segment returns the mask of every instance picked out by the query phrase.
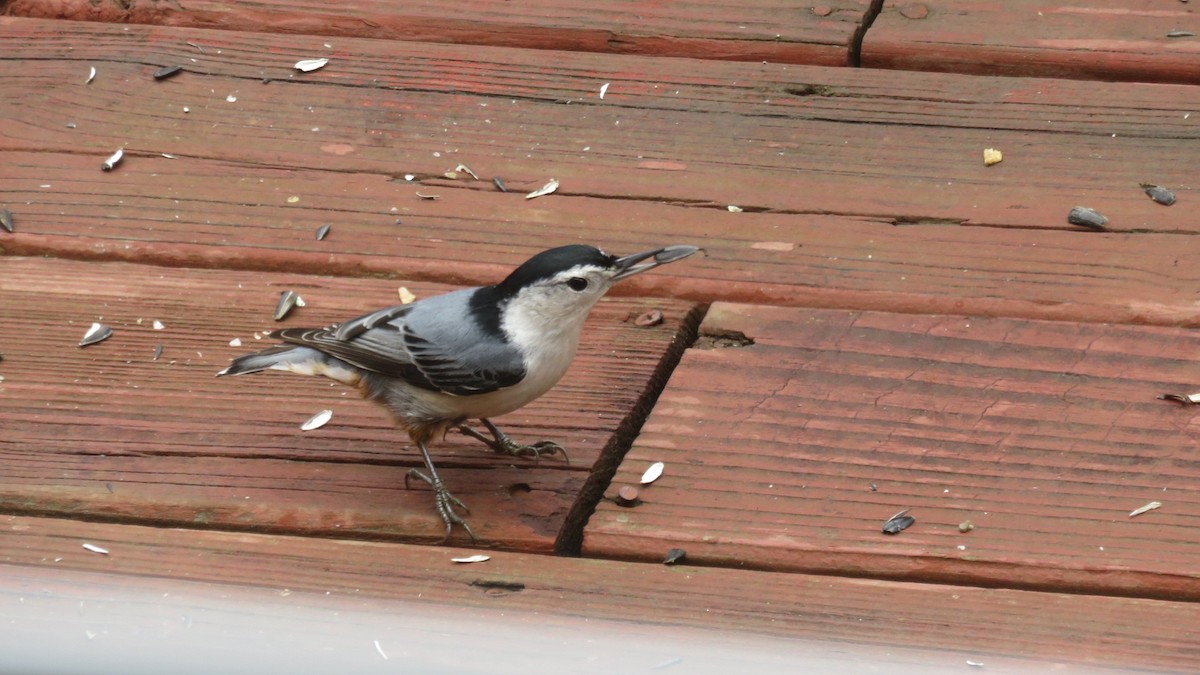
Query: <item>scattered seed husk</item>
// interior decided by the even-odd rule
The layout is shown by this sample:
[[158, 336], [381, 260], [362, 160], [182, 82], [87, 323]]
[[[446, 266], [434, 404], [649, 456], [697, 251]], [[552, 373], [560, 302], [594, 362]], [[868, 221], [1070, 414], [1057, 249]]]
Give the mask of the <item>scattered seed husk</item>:
[[1131, 518], [1162, 507], [1162, 503], [1158, 501], [1152, 501], [1132, 511], [1129, 515]]
[[611, 83], [606, 83], [601, 86], [599, 93], [599, 97], [602, 101], [606, 94]]
[[374, 645], [378, 654], [386, 661], [388, 658], [378, 639], [374, 640]]
[[966, 660], [966, 665], [977, 668], [982, 668], [986, 665], [982, 662], [979, 662], [970, 660]]
[[1067, 219], [1069, 223], [1076, 225], [1088, 227], [1095, 229], [1103, 229], [1109, 219], [1093, 209], [1086, 207], [1078, 206], [1071, 209], [1068, 215]]
[[969, 520], [965, 520], [958, 525], [958, 529], [960, 533], [966, 533], [972, 531], [975, 527], [973, 523]]
[[155, 345], [154, 354], [152, 360], [155, 361], [159, 360], [163, 352], [163, 345], [160, 343]]
[[553, 193], [559, 188], [559, 181], [552, 178], [545, 185], [538, 189], [525, 195], [525, 199], [532, 199]]
[[490, 559], [491, 556], [480, 554], [464, 557], [451, 558], [452, 562], [463, 564], [467, 564], [485, 562]]
[[1165, 35], [1170, 38], [1192, 37], [1196, 35], [1194, 32], [1183, 30], [1172, 30]]
[[508, 192], [506, 185], [500, 177], [493, 177], [493, 183], [498, 190], [502, 192]]
[[107, 171], [113, 170], [118, 163], [123, 159], [123, 149], [119, 149], [105, 160], [102, 166], [102, 170]]
[[315, 414], [300, 426], [301, 431], [309, 431], [321, 428], [331, 420], [333, 413], [331, 409], [326, 409]]
[[410, 304], [416, 300], [416, 296], [406, 287], [402, 286], [398, 288], [398, 293], [401, 304], [405, 305]]
[[728, 212], [735, 213], [740, 213], [744, 211], [741, 207], [734, 205], [728, 205], [726, 208]]
[[668, 565], [672, 565], [682, 561], [686, 558], [686, 550], [679, 548], [672, 548], [667, 553], [663, 560], [663, 564]]
[[1168, 393], [1159, 395], [1157, 398], [1161, 400], [1170, 400], [1185, 404], [1200, 404], [1200, 393], [1190, 394], [1180, 394]]
[[164, 158], [173, 160], [178, 158], [176, 157], [178, 156], [168, 153], [160, 153], [160, 155]]
[[14, 225], [13, 216], [11, 212], [8, 208], [0, 209], [0, 227], [10, 233], [14, 232]]
[[89, 543], [83, 543], [82, 547], [88, 551], [104, 555], [108, 555], [109, 553], [108, 549]]
[[630, 485], [626, 485], [619, 488], [616, 503], [621, 506], [630, 507], [635, 506], [639, 501], [640, 492], [637, 487]]
[[284, 319], [292, 310], [295, 306], [302, 306], [302, 299], [293, 291], [287, 290], [282, 292], [274, 313], [274, 320], [279, 321]]
[[228, 343], [232, 347], [238, 347], [242, 346], [242, 341], [238, 338], [234, 338]]
[[299, 61], [294, 65], [294, 69], [304, 72], [310, 72], [321, 69], [327, 65], [330, 59], [326, 58], [319, 58], [317, 59], [308, 59]]
[[113, 333], [111, 328], [98, 322], [94, 322], [89, 330], [85, 334], [83, 338], [78, 344], [79, 347], [83, 347], [98, 343], [109, 338]]
[[1000, 163], [1003, 159], [1001, 151], [992, 148], [988, 148], [983, 151], [983, 161], [985, 166], [989, 166]]
[[153, 78], [156, 80], [163, 80], [174, 76], [183, 71], [183, 66], [181, 65], [164, 66], [153, 73]]
[[422, 199], [431, 200], [436, 200], [440, 199], [440, 195], [424, 194], [420, 192], [415, 192], [416, 196]]
[[478, 175], [465, 164], [458, 164], [454, 170], [456, 172], [461, 171], [466, 173], [471, 176], [475, 180], [479, 180]]
[[166, 326], [159, 320], [154, 320], [151, 327], [155, 330], [163, 330]]
[[331, 228], [331, 224], [325, 224], [316, 229], [316, 240], [320, 241], [324, 239], [328, 234]]
[[887, 520], [882, 527], [882, 532], [886, 534], [897, 534], [915, 523], [915, 518], [907, 515], [912, 509], [908, 508], [899, 512]]
[[1146, 194], [1154, 201], [1165, 206], [1169, 206], [1174, 204], [1176, 200], [1175, 194], [1169, 189], [1161, 186], [1150, 184], [1140, 184]]
[[872, 482], [870, 482], [868, 487], [871, 492], [875, 492], [878, 491], [878, 487], [876, 483]]
[[97, 70], [94, 66], [90, 68], [89, 75], [84, 84], [90, 84], [95, 78], [97, 74]]
[[652, 464], [645, 470], [640, 480], [641, 484], [646, 485], [652, 483], [658, 479], [663, 473], [665, 466], [663, 462], [659, 461]]

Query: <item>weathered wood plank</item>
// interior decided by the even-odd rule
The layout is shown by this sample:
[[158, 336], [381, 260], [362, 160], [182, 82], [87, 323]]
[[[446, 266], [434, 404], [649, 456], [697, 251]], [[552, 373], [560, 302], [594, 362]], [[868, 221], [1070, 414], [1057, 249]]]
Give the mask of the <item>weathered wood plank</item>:
[[[636, 281], [630, 292], [755, 302], [1197, 325], [1198, 249], [1177, 243], [1197, 230], [1185, 207], [1200, 163], [1184, 141], [1198, 137], [1200, 94], [1188, 88], [948, 76], [722, 63], [575, 54], [559, 54], [552, 67], [522, 50], [479, 48], [467, 59], [454, 47], [341, 38], [331, 52], [318, 40], [221, 32], [7, 18], [0, 51], [13, 67], [0, 71], [0, 116], [0, 180], [19, 227], [0, 241], [8, 253], [154, 260], [165, 264], [245, 267], [342, 274], [389, 273], [459, 282], [483, 282], [559, 236], [604, 238], [623, 250], [681, 240], [706, 245], [711, 259]], [[1065, 223], [1065, 212], [1082, 202], [1110, 215], [1112, 232], [1081, 232]], [[563, 184], [557, 194], [533, 201], [494, 190], [492, 175], [523, 193], [556, 176]], [[1141, 180], [1176, 188], [1181, 204], [1162, 208], [1140, 193]], [[292, 59], [330, 52], [335, 60], [323, 71], [292, 77]], [[149, 78], [156, 66], [185, 63], [190, 71], [162, 83]], [[98, 163], [120, 145], [128, 156], [116, 172], [102, 173]], [[979, 151], [990, 144], [1006, 151], [1005, 163], [984, 169]], [[440, 177], [461, 162], [476, 169], [481, 182]], [[325, 221], [335, 223], [334, 236], [318, 245], [310, 232]], [[84, 86], [89, 63], [100, 66], [96, 82]], [[597, 89], [606, 81], [614, 83], [602, 102]], [[437, 202], [420, 200], [418, 191], [442, 196]]]
[[[280, 291], [294, 288], [308, 303], [285, 322], [289, 325], [326, 325], [396, 301], [397, 281], [161, 268], [115, 263], [90, 263], [6, 257], [0, 263], [0, 339], [4, 433], [0, 439], [0, 506], [3, 510], [171, 524], [407, 539], [435, 539], [440, 527], [424, 486], [404, 490], [404, 473], [421, 460], [383, 410], [328, 380], [275, 373], [215, 379], [231, 357], [271, 343], [253, 336], [277, 325], [270, 318]], [[621, 299], [602, 302], [591, 320], [575, 366], [553, 393], [498, 422], [519, 438], [557, 438], [569, 448], [572, 462], [504, 460], [474, 441], [454, 434], [434, 450], [448, 485], [473, 509], [471, 523], [480, 540], [500, 547], [549, 550], [591, 467], [609, 443], [617, 443], [664, 360], [691, 306], [681, 301]], [[81, 349], [76, 346], [93, 320], [102, 320], [116, 331], [108, 341]], [[627, 319], [651, 308], [661, 308], [667, 320], [659, 327], [637, 328]], [[303, 433], [298, 425], [323, 408], [334, 410], [333, 422], [318, 431]], [[410, 287], [419, 297], [448, 289], [419, 282]], [[153, 361], [154, 345], [163, 344], [162, 359]]]
[[514, 3], [495, 0], [482, 0], [459, 12], [448, 12], [446, 5], [428, 0], [398, 3], [381, 0], [349, 0], [332, 4], [313, 1], [259, 0], [198, 0], [183, 4], [152, 1], [80, 0], [74, 1], [14, 0], [7, 3], [5, 13], [16, 16], [78, 19], [119, 23], [142, 23], [268, 33], [353, 37], [593, 52], [846, 66], [849, 42], [865, 10], [868, 0], [833, 0], [815, 8], [776, 0], [758, 0], [752, 3], [668, 1], [633, 5], [616, 1], [554, 0]]
[[[759, 307], [717, 303], [707, 316], [700, 335], [738, 331], [756, 340], [747, 348], [689, 349], [621, 467], [607, 496], [637, 479], [652, 461], [666, 462], [665, 477], [641, 491], [642, 504], [628, 509], [603, 500], [585, 530], [585, 555], [655, 560], [665, 545], [683, 547], [701, 564], [1112, 594], [1200, 599], [1200, 577], [1194, 566], [1200, 545], [1192, 534], [1200, 510], [1199, 409], [1155, 399], [1161, 392], [1194, 391], [1200, 380], [1200, 351], [1195, 333], [1176, 329]], [[917, 524], [894, 538], [880, 533], [884, 520], [908, 507]], [[1131, 519], [1130, 511], [1151, 501], [1162, 501], [1163, 508]], [[964, 521], [973, 521], [974, 531], [959, 533]]]
[[[213, 605], [212, 593], [181, 588], [177, 580], [246, 585], [245, 594], [272, 607], [262, 619], [265, 625], [317, 603], [337, 602], [347, 621], [355, 622], [354, 609], [378, 610], [385, 601], [404, 600], [407, 610], [503, 612], [507, 623], [531, 611], [553, 625], [573, 619], [631, 622], [653, 635], [671, 626], [711, 629], [744, 645], [754, 643], [754, 635], [827, 643], [803, 650], [807, 654], [850, 651], [865, 659], [883, 657], [901, 671], [899, 664], [930, 665], [928, 649], [941, 654], [935, 663], [962, 671], [966, 659], [985, 662], [989, 670], [1020, 672], [1104, 667], [1190, 670], [1200, 661], [1193, 603], [894, 582], [714, 568], [558, 558], [501, 552], [482, 565], [455, 565], [448, 560], [467, 551], [376, 542], [186, 530], [7, 516], [0, 518], [1, 598], [21, 592], [82, 593], [78, 588], [45, 583], [38, 573], [52, 573], [78, 579], [94, 592], [80, 599], [120, 602], [126, 588], [161, 590], [205, 608]], [[86, 552], [80, 545], [84, 541], [107, 547], [108, 557]], [[130, 575], [128, 585], [115, 575]], [[271, 589], [271, 600], [258, 590]], [[396, 616], [385, 604], [380, 611]], [[531, 629], [530, 640], [542, 633]]]
[[[1096, 0], [1085, 3], [1032, 0], [903, 0], [888, 3], [867, 33], [862, 48], [862, 66], [992, 75], [1200, 84], [1200, 70], [1195, 66], [1200, 55], [1200, 41], [1195, 37], [1167, 37], [1171, 31], [1189, 31], [1200, 35], [1200, 13], [1185, 3], [1146, 3], [1127, 0]], [[1104, 102], [1081, 102], [1082, 106]]]

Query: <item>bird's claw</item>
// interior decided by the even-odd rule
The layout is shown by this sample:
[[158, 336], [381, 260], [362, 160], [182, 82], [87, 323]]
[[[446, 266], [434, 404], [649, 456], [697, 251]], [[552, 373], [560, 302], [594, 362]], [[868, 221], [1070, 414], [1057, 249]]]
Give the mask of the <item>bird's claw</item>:
[[548, 440], [543, 440], [530, 444], [522, 444], [515, 441], [493, 425], [488, 425], [493, 434], [494, 438], [489, 438], [464, 423], [459, 427], [459, 431], [484, 443], [498, 454], [521, 457], [532, 457], [535, 461], [539, 460], [543, 455], [547, 456], [560, 455], [566, 464], [570, 464], [569, 458], [565, 450], [559, 443]]
[[437, 478], [432, 478], [414, 467], [405, 476], [405, 486], [407, 490], [410, 486], [410, 480], [416, 478], [430, 485], [435, 493], [435, 507], [446, 526], [446, 533], [442, 543], [448, 540], [452, 532], [453, 525], [459, 525], [464, 529], [473, 542], [477, 541], [475, 536], [464, 519], [454, 511], [455, 505], [469, 513], [470, 509], [461, 501], [449, 492], [442, 481]]

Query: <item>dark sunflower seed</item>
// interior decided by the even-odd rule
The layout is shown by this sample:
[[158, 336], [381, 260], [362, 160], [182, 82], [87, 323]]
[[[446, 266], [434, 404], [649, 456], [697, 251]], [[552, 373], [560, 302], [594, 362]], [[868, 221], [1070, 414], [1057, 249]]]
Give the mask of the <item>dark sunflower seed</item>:
[[1140, 184], [1146, 194], [1157, 203], [1167, 206], [1174, 204], [1176, 200], [1175, 194], [1170, 190], [1164, 187], [1150, 184]]
[[274, 313], [274, 320], [279, 321], [285, 318], [292, 310], [297, 305], [300, 298], [295, 292], [288, 290], [282, 292]]
[[12, 214], [10, 210], [4, 207], [0, 212], [0, 226], [8, 232], [10, 233], [14, 232], [14, 223]]
[[97, 322], [92, 324], [91, 328], [86, 332], [84, 337], [78, 344], [79, 347], [83, 347], [98, 343], [109, 338], [113, 333], [112, 328]]
[[1194, 32], [1183, 30], [1172, 30], [1165, 35], [1170, 38], [1192, 37], [1196, 35]]
[[1103, 229], [1109, 219], [1093, 209], [1085, 207], [1077, 206], [1070, 210], [1067, 218], [1068, 222], [1072, 224], [1088, 227], [1095, 229]]
[[671, 548], [666, 554], [663, 560], [663, 564], [668, 565], [673, 565], [685, 559], [686, 555], [685, 549], [677, 548]]
[[494, 177], [493, 182], [497, 189], [502, 192], [508, 192], [506, 185], [500, 177]]
[[1167, 393], [1156, 396], [1160, 400], [1168, 400], [1186, 404], [1200, 404], [1200, 393], [1192, 394], [1183, 394]]
[[174, 65], [172, 66], [168, 66], [161, 68], [154, 72], [153, 77], [156, 80], [160, 80], [169, 78], [183, 71], [183, 66], [179, 65]]
[[325, 224], [317, 229], [316, 234], [316, 239], [319, 241], [323, 240], [327, 235], [331, 228], [331, 224]]
[[163, 344], [156, 344], [154, 351], [153, 359], [151, 360], [157, 361], [161, 356], [163, 352]]
[[886, 534], [897, 534], [915, 523], [915, 518], [907, 515], [911, 508], [909, 508], [898, 513], [886, 521], [883, 526], [882, 532]]

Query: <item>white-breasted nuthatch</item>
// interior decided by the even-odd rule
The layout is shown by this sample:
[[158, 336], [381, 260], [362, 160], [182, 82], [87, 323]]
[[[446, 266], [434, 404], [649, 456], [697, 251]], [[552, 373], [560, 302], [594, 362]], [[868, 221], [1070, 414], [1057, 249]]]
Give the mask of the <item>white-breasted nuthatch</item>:
[[[270, 369], [325, 376], [359, 389], [363, 396], [384, 405], [420, 450], [427, 473], [412, 469], [405, 478], [418, 478], [433, 486], [436, 509], [445, 523], [447, 539], [455, 523], [475, 537], [455, 507], [467, 508], [444, 487], [426, 445], [431, 439], [453, 427], [487, 444], [498, 453], [529, 456], [565, 454], [561, 446], [548, 440], [521, 446], [497, 428], [489, 419], [516, 410], [543, 395], [562, 378], [574, 356], [585, 319], [592, 307], [617, 281], [694, 254], [700, 249], [694, 246], [669, 246], [621, 257], [609, 255], [590, 245], [568, 245], [544, 251], [527, 260], [499, 284], [456, 291], [376, 311], [341, 324], [317, 329], [289, 328], [270, 333], [285, 344], [237, 358], [217, 376], [251, 373]], [[492, 435], [490, 439], [464, 423], [478, 418]]]

